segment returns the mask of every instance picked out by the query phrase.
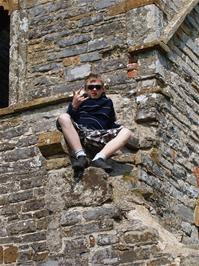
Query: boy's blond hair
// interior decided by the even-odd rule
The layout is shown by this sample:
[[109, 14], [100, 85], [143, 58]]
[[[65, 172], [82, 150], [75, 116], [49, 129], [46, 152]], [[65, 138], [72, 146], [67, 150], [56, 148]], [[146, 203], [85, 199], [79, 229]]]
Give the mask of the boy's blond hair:
[[87, 84], [87, 83], [92, 80], [100, 80], [102, 84], [102, 86], [104, 86], [104, 82], [101, 76], [101, 75], [93, 73], [90, 73], [85, 79], [85, 88]]

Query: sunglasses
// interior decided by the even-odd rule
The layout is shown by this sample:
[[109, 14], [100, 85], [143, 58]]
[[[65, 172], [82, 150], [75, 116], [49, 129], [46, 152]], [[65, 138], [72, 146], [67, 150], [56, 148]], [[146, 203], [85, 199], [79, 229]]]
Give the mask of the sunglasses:
[[87, 88], [89, 90], [93, 90], [94, 89], [98, 90], [102, 89], [102, 85], [98, 84], [96, 85], [88, 85]]

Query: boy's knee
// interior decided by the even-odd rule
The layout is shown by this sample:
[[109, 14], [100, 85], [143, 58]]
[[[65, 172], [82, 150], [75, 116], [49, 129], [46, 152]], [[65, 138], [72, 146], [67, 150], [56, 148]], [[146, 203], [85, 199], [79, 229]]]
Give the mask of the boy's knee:
[[125, 134], [126, 138], [131, 138], [133, 136], [132, 131], [127, 128], [123, 128], [122, 131], [123, 134]]
[[67, 114], [62, 114], [58, 117], [57, 121], [57, 125], [62, 128], [62, 126], [66, 126], [72, 124], [72, 122], [69, 114], [65, 113]]
[[69, 115], [66, 113], [62, 114], [58, 117], [58, 123], [61, 125], [65, 125], [69, 123], [71, 123], [71, 119]]

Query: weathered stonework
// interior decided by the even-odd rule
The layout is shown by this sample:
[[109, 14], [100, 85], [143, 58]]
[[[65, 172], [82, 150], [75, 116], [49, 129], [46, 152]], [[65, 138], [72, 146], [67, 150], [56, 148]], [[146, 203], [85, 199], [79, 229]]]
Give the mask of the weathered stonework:
[[[59, 1], [43, 0], [21, 0], [16, 8], [10, 9], [11, 26], [10, 61], [10, 106], [0, 110], [0, 261], [0, 265], [36, 265], [41, 266], [82, 265], [170, 265], [197, 266], [199, 261], [198, 248], [199, 207], [198, 202], [199, 183], [198, 158], [199, 153], [198, 114], [199, 66], [198, 67], [199, 10], [198, 1], [176, 0], [135, 0], [76, 0]], [[106, 81], [107, 95], [113, 99], [119, 122], [132, 129], [135, 137], [122, 152], [116, 154], [109, 160], [115, 171], [108, 176], [103, 170], [90, 167], [86, 169], [82, 179], [77, 185], [73, 178], [68, 149], [61, 134], [56, 128], [55, 121], [59, 114], [65, 112], [73, 90], [81, 87], [85, 76], [92, 71], [101, 73]], [[10, 1], [0, 1], [0, 5], [8, 10]]]

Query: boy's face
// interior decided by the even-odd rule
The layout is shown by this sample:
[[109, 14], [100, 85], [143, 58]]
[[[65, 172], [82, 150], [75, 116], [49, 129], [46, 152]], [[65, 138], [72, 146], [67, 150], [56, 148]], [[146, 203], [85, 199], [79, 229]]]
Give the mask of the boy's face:
[[91, 79], [90, 81], [89, 79], [86, 85], [86, 92], [90, 98], [97, 99], [105, 92], [105, 90], [101, 80], [97, 79]]

